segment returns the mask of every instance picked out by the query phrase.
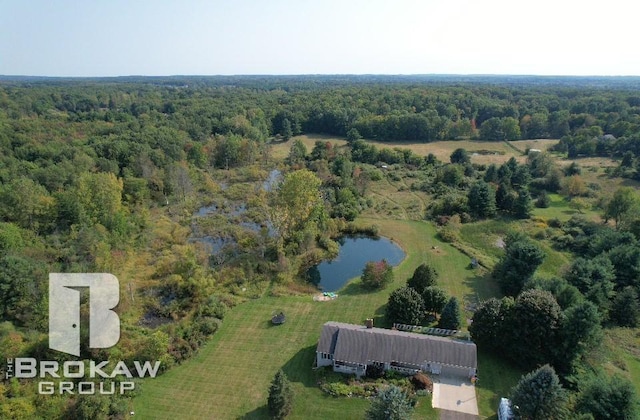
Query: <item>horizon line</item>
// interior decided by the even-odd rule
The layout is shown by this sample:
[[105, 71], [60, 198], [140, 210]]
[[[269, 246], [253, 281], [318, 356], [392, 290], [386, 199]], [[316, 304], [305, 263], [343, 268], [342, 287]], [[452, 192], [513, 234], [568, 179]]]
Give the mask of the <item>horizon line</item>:
[[36, 78], [59, 79], [94, 79], [117, 78], [131, 78], [135, 77], [146, 78], [196, 77], [316, 77], [321, 76], [329, 77], [333, 76], [352, 77], [373, 76], [396, 77], [422, 77], [426, 76], [435, 77], [518, 77], [559, 78], [640, 78], [640, 74], [619, 74], [615, 75], [595, 74], [582, 75], [572, 74], [537, 74], [515, 73], [234, 73], [232, 74], [169, 74], [159, 75], [137, 74], [104, 75], [82, 76], [57, 75], [55, 76], [47, 75], [25, 74], [0, 74], [0, 78]]

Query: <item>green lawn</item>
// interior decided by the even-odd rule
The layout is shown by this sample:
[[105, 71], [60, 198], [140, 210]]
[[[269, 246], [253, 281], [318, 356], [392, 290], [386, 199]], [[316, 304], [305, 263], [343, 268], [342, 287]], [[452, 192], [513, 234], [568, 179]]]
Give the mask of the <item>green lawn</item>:
[[476, 385], [479, 412], [481, 416], [493, 419], [497, 419], [496, 411], [501, 397], [509, 397], [511, 389], [515, 386], [521, 377], [525, 372], [513, 367], [505, 361], [493, 355], [479, 351], [478, 354], [478, 372], [479, 380]]
[[[396, 281], [384, 290], [373, 293], [363, 291], [356, 281], [349, 284], [341, 291], [338, 300], [327, 302], [313, 302], [311, 296], [293, 297], [266, 297], [243, 303], [229, 312], [220, 329], [195, 357], [155, 379], [144, 381], [142, 394], [134, 400], [133, 409], [138, 417], [159, 419], [190, 418], [265, 418], [267, 390], [272, 377], [279, 368], [283, 369], [292, 380], [296, 395], [292, 418], [308, 419], [313, 418], [324, 419], [361, 418], [368, 405], [367, 400], [330, 397], [318, 389], [314, 373], [311, 368], [322, 324], [330, 320], [358, 323], [373, 316], [377, 325], [384, 325], [384, 305], [391, 291], [401, 285], [420, 262], [429, 261], [440, 272], [440, 284], [449, 292], [464, 300], [485, 299], [498, 291], [494, 284], [468, 268], [469, 259], [451, 246], [437, 240], [434, 226], [424, 222], [364, 219], [359, 222], [379, 225], [381, 234], [398, 242], [407, 252], [407, 257], [395, 270]], [[499, 374], [495, 384], [480, 393], [481, 414], [488, 416], [495, 414], [494, 400], [498, 394], [492, 390], [511, 387], [510, 377], [503, 382]], [[415, 418], [438, 418], [427, 397], [422, 397]], [[287, 313], [287, 322], [280, 326], [270, 326], [271, 312], [282, 308]]]

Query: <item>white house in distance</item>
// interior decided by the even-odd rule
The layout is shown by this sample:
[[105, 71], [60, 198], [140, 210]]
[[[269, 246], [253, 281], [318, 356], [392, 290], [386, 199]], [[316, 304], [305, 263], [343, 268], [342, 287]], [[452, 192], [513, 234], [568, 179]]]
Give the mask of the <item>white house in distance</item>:
[[372, 327], [372, 321], [365, 326], [335, 322], [326, 322], [323, 327], [316, 353], [316, 366], [332, 366], [335, 372], [354, 373], [358, 376], [364, 375], [368, 365], [373, 365], [407, 374], [413, 374], [419, 371], [470, 378], [477, 374], [477, 350], [474, 342]]

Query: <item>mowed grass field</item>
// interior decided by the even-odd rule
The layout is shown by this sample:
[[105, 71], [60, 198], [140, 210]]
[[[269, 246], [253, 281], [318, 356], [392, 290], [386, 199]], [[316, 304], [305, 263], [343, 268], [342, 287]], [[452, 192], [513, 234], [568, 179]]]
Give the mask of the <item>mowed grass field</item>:
[[[469, 259], [451, 246], [438, 240], [433, 226], [425, 222], [381, 219], [360, 219], [361, 224], [378, 224], [382, 235], [393, 239], [407, 252], [406, 258], [394, 271], [396, 281], [385, 289], [377, 292], [366, 292], [359, 287], [359, 280], [354, 280], [339, 292], [339, 298], [329, 302], [314, 302], [311, 296], [266, 297], [244, 303], [232, 309], [211, 341], [203, 347], [195, 357], [155, 379], [143, 381], [141, 395], [134, 400], [132, 409], [138, 418], [169, 419], [196, 419], [267, 418], [266, 401], [270, 381], [277, 370], [282, 368], [292, 381], [296, 396], [291, 419], [343, 419], [362, 418], [369, 402], [363, 399], [330, 397], [319, 389], [312, 367], [317, 343], [322, 325], [331, 320], [361, 324], [367, 317], [374, 317], [376, 325], [384, 326], [384, 306], [391, 292], [404, 284], [417, 265], [428, 260], [440, 273], [439, 284], [449, 292], [465, 302], [486, 298], [497, 294], [497, 286], [480, 272], [468, 269]], [[480, 407], [482, 416], [493, 416], [502, 390], [511, 388], [522, 373], [501, 365], [498, 375], [489, 371], [496, 362], [481, 355], [479, 369], [485, 385], [479, 390]], [[414, 418], [434, 419], [439, 416], [431, 406], [430, 397], [421, 397]], [[287, 322], [280, 326], [272, 326], [269, 319], [275, 310], [285, 310]]]

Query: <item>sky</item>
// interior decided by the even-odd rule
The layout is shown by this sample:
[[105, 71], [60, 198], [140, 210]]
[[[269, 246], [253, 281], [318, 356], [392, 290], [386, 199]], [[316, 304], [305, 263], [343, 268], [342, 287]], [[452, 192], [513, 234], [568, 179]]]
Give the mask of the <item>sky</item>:
[[630, 0], [243, 0], [0, 0], [0, 74], [42, 76], [209, 75], [255, 74], [516, 74], [539, 75], [640, 75], [637, 22], [640, 3]]

